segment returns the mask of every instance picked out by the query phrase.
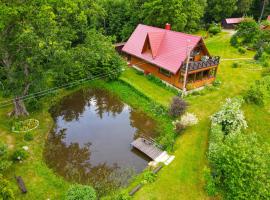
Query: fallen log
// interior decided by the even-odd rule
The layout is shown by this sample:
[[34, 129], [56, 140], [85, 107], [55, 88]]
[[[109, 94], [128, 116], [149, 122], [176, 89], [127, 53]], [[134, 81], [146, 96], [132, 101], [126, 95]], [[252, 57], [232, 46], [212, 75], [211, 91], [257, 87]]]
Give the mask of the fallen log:
[[129, 195], [132, 196], [140, 189], [141, 189], [142, 185], [143, 184], [139, 184], [129, 192]]
[[17, 183], [22, 193], [27, 193], [27, 190], [24, 182], [21, 176], [15, 176]]

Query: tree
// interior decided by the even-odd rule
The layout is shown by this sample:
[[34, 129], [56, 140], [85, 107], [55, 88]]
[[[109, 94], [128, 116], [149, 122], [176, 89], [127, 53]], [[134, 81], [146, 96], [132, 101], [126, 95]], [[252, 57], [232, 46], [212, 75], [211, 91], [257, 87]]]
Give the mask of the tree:
[[260, 23], [262, 19], [264, 14], [265, 8], [268, 4], [269, 2], [269, 0], [263, 0], [262, 2], [261, 13], [259, 19], [258, 20]]
[[142, 7], [142, 11], [141, 15], [144, 23], [150, 25], [159, 27], [164, 28], [165, 24], [168, 23], [172, 24], [172, 29], [178, 31], [193, 31], [199, 28], [200, 23], [199, 23], [201, 19], [204, 14], [204, 9], [206, 5], [206, 1], [202, 0], [191, 1], [179, 0], [166, 0], [168, 1], [160, 0], [149, 0], [144, 3]]
[[141, 21], [140, 11], [143, 4], [143, 3], [148, 0], [99, 0], [99, 2], [102, 6], [104, 9], [106, 14], [104, 18], [102, 20], [103, 27], [105, 31], [105, 34], [111, 36], [115, 36], [117, 42], [123, 41], [127, 40], [136, 27]]
[[269, 159], [270, 153], [270, 149], [268, 145], [262, 142], [256, 134], [247, 134], [240, 133], [235, 135], [225, 136], [223, 135], [224, 139], [216, 140], [215, 148], [209, 146], [209, 157], [210, 165], [215, 175], [217, 186], [222, 192], [226, 200], [227, 199], [270, 199], [270, 181], [269, 177], [270, 171], [270, 163]]
[[240, 110], [242, 102], [242, 100], [238, 99], [227, 99], [225, 104], [222, 107], [220, 111], [216, 113], [211, 117], [212, 121], [213, 124], [220, 125], [224, 134], [228, 135], [231, 134], [236, 133], [242, 130], [243, 129], [247, 128], [247, 123], [245, 119], [244, 113]]
[[237, 26], [237, 31], [233, 36], [231, 39], [231, 44], [235, 46], [240, 45], [246, 45], [251, 47], [255, 47], [260, 37], [261, 32], [259, 26], [254, 19], [250, 18], [247, 18]]
[[[89, 77], [98, 73], [104, 67], [103, 74], [106, 73], [112, 78], [117, 77], [116, 73], [112, 73], [120, 62], [120, 58], [114, 55], [110, 39], [106, 39], [98, 33], [92, 30], [93, 28], [100, 27], [100, 20], [104, 15], [104, 10], [97, 4], [95, 0], [57, 0], [45, 2], [41, 0], [25, 1], [22, 0], [14, 1], [3, 0], [0, 6], [0, 79], [4, 86], [6, 94], [14, 97], [14, 109], [11, 114], [16, 116], [29, 115], [21, 97], [38, 90], [44, 89], [48, 84], [47, 80], [52, 72], [61, 72], [67, 76], [74, 75], [70, 80], [69, 77], [62, 77], [61, 81], [65, 82], [82, 77]], [[81, 59], [94, 49], [92, 54], [88, 55], [87, 63]], [[101, 39], [97, 43], [91, 42], [92, 35], [94, 39]], [[82, 74], [84, 69], [88, 70]], [[106, 53], [103, 56], [103, 49]], [[92, 64], [95, 67], [91, 68]], [[98, 47], [93, 45], [100, 45]]]
[[208, 0], [207, 3], [208, 3], [206, 11], [206, 19], [210, 21], [222, 22], [220, 21], [223, 19], [229, 17], [231, 17], [234, 12], [236, 11], [237, 7], [237, 0]]
[[251, 7], [254, 1], [255, 0], [238, 0], [237, 5], [237, 13], [243, 15], [247, 14]]

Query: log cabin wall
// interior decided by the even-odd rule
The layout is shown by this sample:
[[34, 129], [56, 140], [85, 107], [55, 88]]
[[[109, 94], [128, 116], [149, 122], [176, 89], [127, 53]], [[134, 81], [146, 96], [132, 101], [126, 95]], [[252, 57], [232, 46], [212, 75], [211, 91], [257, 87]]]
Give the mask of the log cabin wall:
[[164, 81], [165, 81], [170, 84], [176, 87], [181, 88], [182, 84], [179, 82], [179, 78], [180, 74], [179, 72], [175, 74], [172, 74], [171, 72], [170, 76], [165, 75], [160, 72], [160, 68], [159, 67], [145, 61], [139, 58], [132, 56], [131, 55], [130, 64], [131, 65], [133, 65], [143, 70], [145, 74], [152, 74], [152, 75], [157, 77]]

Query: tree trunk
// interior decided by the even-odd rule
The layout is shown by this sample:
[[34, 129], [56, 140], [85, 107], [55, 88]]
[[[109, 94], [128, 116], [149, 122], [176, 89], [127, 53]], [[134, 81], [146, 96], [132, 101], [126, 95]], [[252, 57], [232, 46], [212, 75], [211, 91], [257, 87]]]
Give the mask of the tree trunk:
[[261, 12], [258, 22], [260, 23], [262, 19], [264, 13], [265, 7], [267, 3], [267, 0], [263, 0], [263, 3]]
[[27, 116], [29, 115], [28, 111], [27, 111], [25, 106], [23, 100], [22, 100], [18, 97], [16, 97], [13, 102], [14, 106], [14, 110], [8, 115], [17, 117], [22, 116]]
[[[22, 98], [17, 96], [13, 101], [14, 106], [14, 110], [10, 113], [9, 112], [9, 116], [13, 116], [17, 117], [22, 116], [28, 116], [29, 114], [26, 108]], [[29, 89], [30, 85], [30, 83], [26, 82], [26, 83], [23, 93], [22, 97], [23, 97], [28, 94]], [[24, 66], [24, 71], [25, 77], [28, 77], [29, 73], [28, 66], [26, 63]]]

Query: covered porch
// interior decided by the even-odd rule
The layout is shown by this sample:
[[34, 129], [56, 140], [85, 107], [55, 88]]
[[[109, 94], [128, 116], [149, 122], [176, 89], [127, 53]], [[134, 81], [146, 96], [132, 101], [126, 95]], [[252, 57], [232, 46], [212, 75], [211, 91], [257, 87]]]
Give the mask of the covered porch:
[[[189, 62], [188, 67], [188, 69], [186, 87], [187, 90], [193, 90], [193, 89], [201, 87], [205, 85], [210, 84], [216, 79], [216, 76], [218, 68], [219, 61], [220, 57], [212, 57], [205, 61], [201, 61]], [[180, 72], [180, 78], [179, 82], [181, 83], [181, 88], [183, 89], [185, 73], [186, 71], [186, 64], [184, 64]]]

